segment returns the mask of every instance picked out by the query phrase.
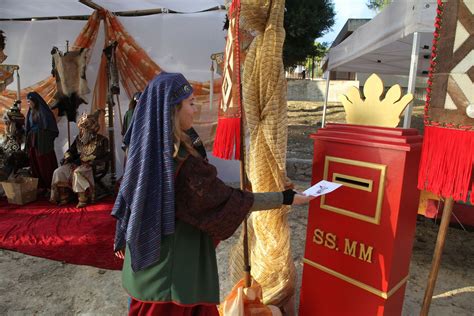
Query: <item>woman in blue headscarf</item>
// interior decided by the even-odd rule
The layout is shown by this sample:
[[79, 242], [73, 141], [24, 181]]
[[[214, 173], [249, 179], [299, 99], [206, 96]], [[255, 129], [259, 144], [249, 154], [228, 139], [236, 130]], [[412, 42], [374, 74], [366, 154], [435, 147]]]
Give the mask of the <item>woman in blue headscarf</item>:
[[33, 177], [39, 178], [38, 185], [39, 189], [50, 189], [53, 172], [58, 166], [54, 148], [54, 141], [59, 133], [55, 118], [53, 113], [43, 98], [36, 92], [31, 92], [27, 94], [27, 101], [29, 108], [26, 119], [26, 148], [29, 158], [31, 170]]
[[123, 141], [128, 147], [128, 158], [123, 178], [112, 214], [117, 220], [114, 248], [118, 256], [125, 257], [122, 273], [123, 286], [132, 298], [128, 315], [218, 315], [216, 306], [219, 302], [219, 286], [214, 240], [222, 240], [231, 236], [250, 211], [280, 208], [282, 204], [305, 204], [312, 198], [297, 194], [290, 189], [283, 192], [251, 193], [231, 188], [218, 179], [215, 167], [208, 163], [202, 145], [195, 132], [188, 132], [192, 127], [195, 111], [193, 89], [183, 75], [163, 72], [154, 78], [148, 85], [140, 98], [130, 126]]

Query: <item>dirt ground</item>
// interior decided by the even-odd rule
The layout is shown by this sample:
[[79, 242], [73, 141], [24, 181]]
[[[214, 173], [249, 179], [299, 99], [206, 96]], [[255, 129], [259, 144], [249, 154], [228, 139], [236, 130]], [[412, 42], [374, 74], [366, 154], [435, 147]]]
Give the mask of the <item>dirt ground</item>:
[[[125, 315], [127, 308], [127, 297], [120, 284], [120, 272], [67, 264], [29, 256], [10, 251], [0, 250], [0, 315]], [[474, 315], [474, 242], [473, 233], [450, 227], [429, 315]], [[406, 290], [403, 315], [418, 315], [426, 286], [439, 223], [430, 220], [419, 217], [410, 268], [410, 275]], [[288, 158], [312, 159], [312, 142], [307, 136], [316, 131], [321, 116], [322, 104], [311, 102], [299, 102], [291, 101], [289, 105], [289, 135]], [[304, 249], [308, 207], [295, 207], [288, 220], [292, 230], [292, 241], [293, 257], [298, 273], [298, 289], [301, 283], [302, 260]], [[230, 247], [237, 241], [237, 233], [231, 238], [218, 246], [218, 262], [221, 284], [221, 296], [227, 294], [231, 286], [227, 273], [227, 259]], [[342, 106], [335, 104], [329, 106], [328, 121], [341, 122], [344, 118]], [[422, 126], [422, 107], [415, 107], [417, 117], [413, 124], [416, 127]], [[309, 182], [297, 182], [297, 189], [303, 189], [309, 186]]]
[[[313, 147], [312, 140], [308, 137], [318, 129], [321, 125], [323, 109], [323, 102], [295, 101], [288, 101], [288, 116], [289, 120], [288, 127], [288, 145], [287, 158], [312, 159], [313, 151]], [[345, 113], [342, 104], [338, 103], [329, 103], [326, 115], [326, 123], [341, 123], [345, 122]], [[413, 114], [410, 127], [418, 129], [422, 135], [424, 127], [423, 120], [424, 104], [420, 101], [416, 101], [416, 105], [413, 109]], [[402, 116], [399, 126], [402, 126], [404, 117]]]

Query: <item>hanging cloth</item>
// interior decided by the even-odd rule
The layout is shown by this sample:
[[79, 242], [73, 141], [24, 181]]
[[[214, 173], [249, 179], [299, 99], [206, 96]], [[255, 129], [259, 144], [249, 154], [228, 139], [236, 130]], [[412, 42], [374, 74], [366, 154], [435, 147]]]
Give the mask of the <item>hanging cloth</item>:
[[225, 52], [222, 89], [222, 96], [219, 104], [217, 129], [213, 149], [213, 155], [223, 159], [232, 159], [232, 154], [236, 160], [240, 160], [240, 137], [242, 113], [241, 96], [241, 79], [239, 29], [240, 17], [240, 0], [233, 0], [228, 12], [229, 26], [227, 37]]
[[[424, 139], [419, 171], [418, 188], [422, 190], [427, 190], [441, 196], [459, 201], [467, 202], [469, 190], [473, 190], [472, 171], [474, 159], [474, 87], [472, 70], [474, 65], [473, 57], [474, 45], [474, 15], [467, 4], [468, 0], [439, 1], [438, 4], [427, 91], [425, 107], [425, 128]], [[474, 195], [471, 194], [470, 202], [474, 204]]]

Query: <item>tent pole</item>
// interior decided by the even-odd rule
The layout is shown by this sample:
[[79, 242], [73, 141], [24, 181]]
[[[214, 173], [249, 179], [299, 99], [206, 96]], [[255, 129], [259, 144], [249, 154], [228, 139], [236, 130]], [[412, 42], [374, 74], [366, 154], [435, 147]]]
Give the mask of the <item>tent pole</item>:
[[20, 82], [19, 67], [15, 69], [16, 71], [17, 88], [17, 100], [20, 101], [18, 104], [19, 104], [19, 109], [21, 110], [21, 93]]
[[209, 99], [209, 108], [210, 112], [212, 112], [213, 102], [213, 96], [214, 90], [213, 92], [214, 78], [214, 61], [215, 60], [211, 59], [211, 66], [210, 70], [211, 74], [210, 86]]
[[325, 93], [323, 110], [321, 126], [323, 128], [325, 127], [326, 113], [327, 109], [329, 88], [330, 80], [330, 70], [327, 70], [326, 73], [326, 89]]
[[[416, 84], [416, 78], [418, 65], [420, 40], [418, 31], [413, 33], [412, 51], [410, 65], [410, 70], [408, 84], [407, 93], [411, 93], [414, 95]], [[410, 128], [412, 112], [414, 101], [412, 101], [405, 110], [403, 128]]]
[[122, 118], [121, 107], [119, 98], [119, 94], [115, 94], [118, 106], [119, 117], [120, 129], [121, 131], [123, 128], [123, 122]]
[[93, 9], [94, 10], [100, 10], [104, 8], [102, 7], [91, 0], [79, 0], [79, 2]]

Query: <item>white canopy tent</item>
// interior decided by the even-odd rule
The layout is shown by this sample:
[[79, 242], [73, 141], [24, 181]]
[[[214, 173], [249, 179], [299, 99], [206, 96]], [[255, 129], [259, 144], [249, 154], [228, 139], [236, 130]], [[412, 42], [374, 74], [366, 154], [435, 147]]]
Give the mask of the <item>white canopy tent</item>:
[[[226, 11], [222, 9], [202, 12], [223, 4], [224, 1], [206, 0], [131, 1], [126, 3], [118, 0], [94, 1], [108, 10], [140, 10], [148, 8], [168, 8], [176, 11], [185, 9], [199, 11], [200, 13], [175, 14], [171, 13], [131, 17], [118, 17], [126, 30], [160, 67], [169, 72], [182, 72], [188, 79], [205, 82], [210, 79], [210, 55], [225, 50], [225, 33], [222, 29], [225, 18]], [[51, 72], [51, 50], [54, 45], [64, 51], [67, 39], [71, 45], [85, 24], [85, 20], [54, 19], [50, 20], [28, 20], [28, 21], [0, 20], [0, 30], [4, 31], [7, 37], [5, 52], [8, 57], [6, 63], [20, 65], [21, 83], [22, 88], [29, 86], [49, 76]], [[42, 0], [40, 5], [36, 0], [1, 0], [0, 5], [0, 19], [34, 18], [45, 17], [88, 15], [92, 14], [93, 10], [75, 0]], [[101, 26], [86, 73], [89, 88], [93, 90], [100, 62], [100, 58], [104, 44], [104, 32]], [[239, 182], [239, 169], [237, 161], [224, 161], [210, 156], [211, 161], [217, 166], [221, 178], [226, 181]], [[67, 148], [67, 121], [64, 116], [58, 123], [60, 130], [60, 136], [56, 141], [56, 154], [60, 159]], [[123, 153], [120, 148], [121, 140], [118, 113], [115, 117], [116, 172], [119, 177], [122, 172]], [[123, 91], [120, 96], [122, 114], [127, 110], [129, 99]], [[89, 111], [93, 93], [88, 96], [89, 104], [79, 107], [79, 114]], [[74, 124], [71, 124], [71, 137], [74, 138], [78, 132]], [[13, 82], [7, 89], [16, 90], [16, 82]]]
[[[328, 71], [356, 72], [404, 75], [409, 75], [408, 92], [414, 92], [416, 76], [426, 76], [429, 67], [436, 11], [436, 0], [395, 0], [370, 21], [360, 27], [346, 39], [338, 45], [330, 49], [328, 56]], [[405, 113], [405, 120], [404, 127], [409, 127], [410, 123], [411, 109], [411, 104]]]
[[[0, 19], [11, 19], [73, 16], [88, 15], [92, 14], [93, 9], [77, 0], [3, 0], [0, 3]], [[115, 0], [93, 0], [94, 3], [112, 12], [135, 11], [159, 9], [165, 9], [177, 12], [186, 13], [193, 13], [200, 12], [219, 7], [224, 5], [224, 0], [135, 0], [131, 1]]]

